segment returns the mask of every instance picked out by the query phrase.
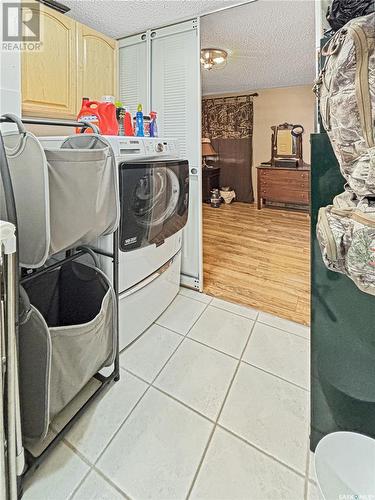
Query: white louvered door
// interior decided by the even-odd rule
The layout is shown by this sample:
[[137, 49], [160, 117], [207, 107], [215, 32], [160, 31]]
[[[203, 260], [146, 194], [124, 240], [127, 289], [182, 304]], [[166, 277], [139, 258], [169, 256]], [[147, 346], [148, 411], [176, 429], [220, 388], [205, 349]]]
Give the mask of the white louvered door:
[[182, 283], [202, 290], [202, 265], [201, 200], [200, 109], [201, 98], [200, 83], [199, 49], [200, 45], [198, 20], [192, 20], [172, 26], [151, 31], [151, 103], [153, 110], [158, 111], [158, 116], [160, 135], [179, 139], [181, 157], [188, 159], [190, 167], [190, 202], [188, 223], [184, 230], [182, 260]]
[[119, 96], [124, 106], [128, 107], [134, 117], [139, 103], [142, 103], [146, 113], [150, 103], [149, 90], [149, 48], [147, 40], [147, 33], [136, 35], [119, 41]]
[[145, 32], [119, 41], [119, 52], [120, 98], [134, 115], [138, 102], [143, 104], [145, 114], [152, 110], [158, 113], [159, 136], [167, 138], [176, 138], [180, 141], [180, 157], [188, 159], [190, 167], [190, 201], [188, 222], [184, 230], [183, 241], [181, 283], [202, 290], [203, 284], [202, 214], [201, 187], [201, 100], [200, 77], [200, 44], [199, 21], [197, 19], [166, 27]]

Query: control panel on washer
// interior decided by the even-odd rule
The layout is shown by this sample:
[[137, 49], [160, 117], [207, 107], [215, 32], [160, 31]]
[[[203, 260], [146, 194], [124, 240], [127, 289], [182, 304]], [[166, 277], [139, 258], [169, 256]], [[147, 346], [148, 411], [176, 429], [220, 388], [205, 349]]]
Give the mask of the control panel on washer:
[[124, 136], [106, 136], [106, 139], [110, 142], [116, 157], [149, 157], [160, 156], [173, 158], [177, 157], [179, 152], [178, 143], [177, 139], [153, 138], [123, 137]]
[[150, 140], [146, 139], [144, 142], [146, 150], [146, 153], [151, 154], [158, 154], [163, 153], [176, 154], [177, 152], [175, 141], [171, 140], [156, 139]]

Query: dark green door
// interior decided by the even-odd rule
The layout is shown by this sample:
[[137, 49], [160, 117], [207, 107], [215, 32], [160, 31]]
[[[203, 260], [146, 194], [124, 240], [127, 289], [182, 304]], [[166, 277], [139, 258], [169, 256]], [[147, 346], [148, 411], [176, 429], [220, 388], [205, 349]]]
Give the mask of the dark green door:
[[330, 271], [324, 266], [315, 233], [318, 209], [331, 203], [334, 196], [343, 191], [345, 181], [341, 175], [327, 135], [323, 133], [311, 135], [312, 155], [311, 181], [312, 203], [312, 262], [311, 266], [312, 280], [311, 344], [312, 360], [311, 427], [311, 449], [314, 450], [320, 439], [328, 433], [340, 430], [354, 431], [375, 437], [375, 298], [358, 290], [351, 280], [343, 275]]

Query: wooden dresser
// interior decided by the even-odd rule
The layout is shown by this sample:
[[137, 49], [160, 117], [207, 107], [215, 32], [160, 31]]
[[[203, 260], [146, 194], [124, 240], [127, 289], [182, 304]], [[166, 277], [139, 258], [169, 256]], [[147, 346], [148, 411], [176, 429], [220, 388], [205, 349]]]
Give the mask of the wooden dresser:
[[309, 209], [310, 197], [310, 167], [306, 166], [297, 168], [275, 167], [261, 165], [257, 167], [257, 205], [259, 209], [268, 204], [272, 204], [292, 208]]

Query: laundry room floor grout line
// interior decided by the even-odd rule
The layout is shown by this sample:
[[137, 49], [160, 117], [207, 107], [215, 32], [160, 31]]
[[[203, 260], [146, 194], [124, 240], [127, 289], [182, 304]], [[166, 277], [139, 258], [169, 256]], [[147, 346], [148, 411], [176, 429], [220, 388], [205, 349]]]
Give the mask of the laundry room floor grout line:
[[304, 500], [308, 500], [309, 488], [309, 477], [310, 457], [310, 451], [309, 438], [307, 441], [307, 453], [306, 460], [305, 475], [304, 494]]
[[152, 385], [152, 388], [156, 390], [162, 394], [166, 396], [175, 402], [181, 405], [187, 409], [193, 412], [199, 416], [203, 418], [212, 424], [214, 424], [216, 420], [214, 420], [195, 409], [188, 405], [188, 404], [168, 393], [162, 389], [156, 386]]
[[[156, 322], [151, 326], [156, 325], [169, 331], [182, 337], [183, 338], [187, 335], [178, 332], [170, 328], [163, 325], [162, 325], [156, 321]], [[127, 346], [122, 352], [124, 351], [133, 345], [132, 343], [131, 345]], [[143, 333], [147, 333], [147, 329], [146, 331]]]
[[185, 340], [189, 340], [194, 342], [202, 346], [207, 347], [219, 353], [229, 357], [238, 361], [239, 359], [240, 358], [233, 355], [232, 355], [203, 342], [196, 339], [188, 336], [190, 334], [187, 334], [184, 338]]
[[206, 456], [211, 443], [220, 418], [225, 405], [241, 364], [241, 360], [245, 352], [253, 332], [256, 322], [254, 321], [250, 328], [248, 336], [240, 357], [237, 364], [232, 377], [229, 384], [225, 395], [216, 418], [214, 424], [213, 428], [209, 436], [208, 441], [205, 447], [196, 471], [194, 475], [185, 500], [189, 499], [193, 490], [197, 479]]
[[[305, 336], [304, 335], [295, 333], [285, 329], [278, 326], [272, 325], [263, 321], [262, 321], [258, 318], [256, 321], [261, 324], [282, 331], [283, 333], [287, 333], [294, 336], [301, 338], [307, 341], [308, 342], [311, 340]], [[295, 324], [300, 325], [310, 330], [310, 327], [302, 324], [303, 323], [297, 323]], [[276, 317], [282, 319], [281, 317], [275, 316]], [[266, 313], [269, 314], [271, 313]], [[291, 320], [286, 320], [289, 321]]]
[[93, 466], [90, 466], [90, 467], [79, 482], [77, 486], [74, 488], [73, 492], [69, 495], [67, 500], [73, 500], [76, 494], [91, 472], [92, 472], [93, 468]]
[[124, 498], [128, 500], [132, 500], [130, 496], [126, 493], [107, 476], [98, 468], [94, 465], [93, 464], [92, 470], [96, 472], [99, 475], [109, 484], [121, 494]]
[[272, 376], [295, 387], [308, 393], [309, 395], [310, 391], [310, 390], [305, 387], [299, 385], [270, 371], [260, 367], [254, 364], [244, 360], [241, 360], [241, 362], [258, 370], [262, 371], [262, 372]]
[[303, 478], [305, 478], [305, 474], [279, 459], [275, 456], [265, 450], [257, 445], [249, 441], [245, 438], [232, 430], [219, 423], [215, 426], [227, 432], [247, 445], [261, 453], [289, 470], [294, 473]]
[[136, 378], [142, 382], [150, 386], [152, 385], [151, 383], [139, 375], [129, 369], [121, 367], [127, 373]]
[[[207, 304], [207, 305], [211, 304], [215, 297], [204, 292], [200, 292], [191, 288], [185, 287], [180, 287], [180, 289], [179, 294], [187, 298], [192, 298], [190, 299], [195, 300], [201, 303]], [[186, 295], [182, 292], [181, 291], [182, 288], [186, 290], [190, 290], [194, 292], [198, 295], [204, 295], [211, 298], [210, 299], [209, 302], [206, 302], [194, 297], [190, 295]]]
[[[250, 318], [250, 317], [243, 314], [241, 314], [232, 310], [222, 307], [216, 305], [211, 302], [211, 303], [207, 304], [214, 308], [223, 311], [228, 312], [237, 316], [248, 319], [253, 321], [257, 321], [260, 313], [263, 312], [254, 308], [250, 308], [257, 312], [256, 313], [256, 317], [254, 318]], [[241, 304], [228, 301], [224, 301], [230, 304], [235, 305], [246, 308], [248, 307]], [[223, 300], [225, 299], [221, 299], [219, 300]]]

